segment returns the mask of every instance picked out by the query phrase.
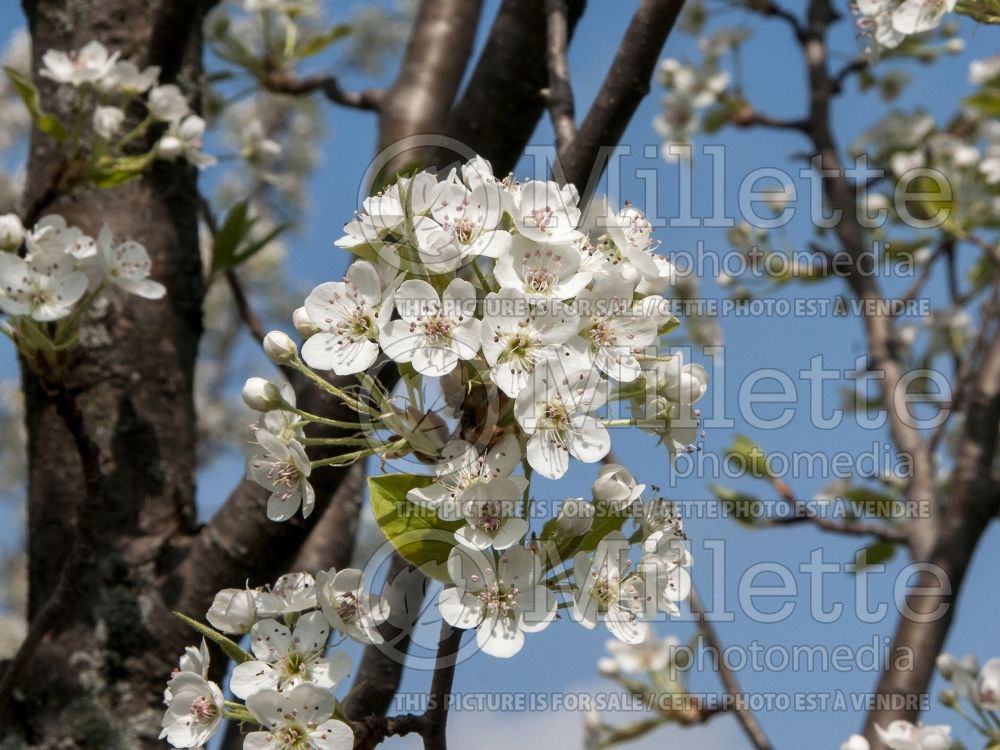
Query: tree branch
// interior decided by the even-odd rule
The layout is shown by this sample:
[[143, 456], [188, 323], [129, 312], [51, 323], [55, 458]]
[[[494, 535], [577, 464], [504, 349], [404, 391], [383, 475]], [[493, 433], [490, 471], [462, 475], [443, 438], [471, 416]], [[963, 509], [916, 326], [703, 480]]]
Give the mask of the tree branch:
[[[726, 691], [733, 697], [741, 694], [741, 688], [735, 675], [725, 662], [720, 641], [712, 623], [708, 618], [697, 592], [692, 585], [689, 601], [692, 613], [696, 616], [700, 634], [708, 649], [714, 651], [720, 678]], [[772, 747], [763, 730], [751, 711], [744, 706], [736, 705], [734, 710], [746, 736], [757, 750], [771, 750]]]
[[332, 103], [351, 108], [370, 111], [379, 111], [386, 93], [380, 89], [364, 89], [360, 91], [345, 91], [338, 80], [334, 75], [315, 75], [299, 78], [290, 73], [278, 71], [273, 71], [261, 76], [258, 80], [263, 88], [273, 93], [295, 96], [309, 95], [319, 90]]
[[[547, 33], [544, 13], [540, 13], [538, 0], [503, 0], [488, 37], [464, 92], [448, 117], [445, 135], [460, 142], [465, 148], [490, 160], [496, 174], [503, 175], [513, 169], [544, 111], [545, 102], [540, 93], [548, 84], [546, 59]], [[584, 0], [568, 0], [567, 38], [570, 38], [583, 11]], [[446, 154], [437, 156], [439, 165], [455, 157]]]
[[446, 750], [446, 727], [450, 698], [454, 677], [456, 662], [463, 631], [442, 621], [441, 634], [429, 696], [430, 702], [425, 713], [424, 750]]
[[556, 140], [557, 153], [561, 153], [572, 141], [576, 134], [574, 99], [567, 56], [569, 36], [568, 10], [566, 0], [546, 0], [548, 81], [547, 100]]
[[650, 91], [651, 80], [657, 59], [680, 13], [685, 0], [642, 0], [628, 27], [605, 79], [593, 103], [576, 136], [556, 165], [555, 176], [561, 182], [575, 184], [583, 196], [582, 203], [586, 203], [594, 191], [603, 166], [597, 163], [603, 149], [617, 144], [640, 102]]

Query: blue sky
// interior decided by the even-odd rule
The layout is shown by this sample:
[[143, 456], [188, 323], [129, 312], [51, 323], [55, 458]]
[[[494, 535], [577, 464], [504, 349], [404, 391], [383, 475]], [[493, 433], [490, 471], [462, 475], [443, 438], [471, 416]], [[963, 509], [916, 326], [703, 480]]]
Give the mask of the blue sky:
[[[717, 372], [703, 410], [708, 421], [722, 411], [735, 419], [734, 427], [707, 429], [703, 451], [718, 453], [738, 433], [749, 433], [769, 451], [817, 450], [855, 454], [880, 450], [886, 434], [847, 423], [835, 430], [819, 430], [809, 422], [809, 385], [797, 375], [819, 353], [827, 366], [849, 370], [866, 348], [857, 318], [802, 318], [790, 317], [727, 317], [720, 320], [725, 340], [725, 378]], [[777, 562], [795, 571], [819, 548], [827, 562], [848, 563], [867, 540], [825, 534], [803, 524], [790, 529], [747, 531], [730, 519], [690, 518], [685, 523], [695, 557], [693, 576], [704, 600], [715, 601], [724, 594], [714, 582], [724, 579], [725, 609], [736, 613], [734, 621], [716, 623], [724, 644], [861, 646], [891, 635], [895, 619], [865, 625], [852, 615], [856, 579], [847, 572], [826, 576], [826, 603], [843, 602], [845, 615], [831, 624], [816, 623], [809, 614], [809, 576], [796, 572], [792, 615], [777, 623], [757, 623], [740, 613], [736, 584], [757, 563]], [[325, 110], [329, 130], [322, 162], [309, 187], [310, 203], [303, 227], [292, 243], [291, 275], [305, 286], [339, 278], [348, 258], [332, 244], [357, 206], [363, 176], [374, 147], [374, 118], [369, 114], [330, 107]], [[594, 692], [618, 690], [595, 674], [595, 662], [603, 654], [607, 631], [589, 632], [567, 621], [528, 637], [524, 651], [509, 661], [478, 654], [459, 667], [455, 687], [459, 692]], [[759, 109], [777, 117], [799, 117], [805, 106], [805, 83], [797, 48], [784, 24], [728, 13], [718, 21], [749, 26], [755, 32], [744, 48], [744, 93]], [[534, 742], [573, 748], [583, 716], [578, 713], [501, 716], [463, 712], [452, 717], [453, 746], [490, 749]], [[982, 626], [1000, 618], [994, 578], [1000, 534], [994, 524], [977, 554], [959, 606], [961, 612], [948, 640], [949, 651], [977, 653], [983, 659], [997, 654], [996, 629]], [[569, 52], [579, 117], [596, 92], [636, 2], [591, 2]], [[893, 106], [905, 109], [920, 105], [942, 120], [968, 90], [968, 62], [996, 52], [996, 30], [962, 22], [966, 51], [929, 67], [911, 68], [915, 81]], [[738, 180], [757, 167], [782, 167], [794, 175], [805, 163], [790, 156], [808, 147], [803, 137], [763, 130], [739, 131], [727, 129], [695, 144], [723, 144], [726, 150], [726, 216], [737, 217]], [[622, 162], [620, 193], [611, 202], [632, 198], [639, 207], [647, 207], [638, 170], [654, 170], [661, 215], [676, 216], [678, 169], [643, 148], [658, 142], [650, 124], [660, 108], [656, 89], [641, 105], [622, 141], [634, 152]], [[788, 372], [797, 390], [794, 419], [780, 430], [754, 430], [739, 413], [739, 385], [746, 374], [764, 367]], [[862, 724], [860, 712], [828, 710], [809, 713], [763, 709], [758, 715], [775, 747], [801, 747], [803, 736], [816, 737], [809, 745], [835, 748]], [[643, 435], [621, 432], [614, 436], [616, 453], [641, 481], [662, 486], [666, 495], [682, 504], [709, 500], [704, 478], [672, 479], [665, 452]], [[871, 671], [838, 672], [744, 669], [736, 674], [747, 692], [805, 693], [870, 691], [878, 675]], [[663, 730], [633, 747], [666, 746], [669, 740], [731, 750], [748, 746], [730, 716], [698, 729]], [[852, 84], [833, 109], [840, 144], [846, 145], [887, 107], [873, 95], [860, 96]], [[656, 232], [665, 252], [690, 251], [701, 241], [710, 252], [729, 251], [724, 228], [669, 226]], [[235, 453], [214, 465], [200, 478], [199, 494], [205, 514], [225, 497], [240, 472], [241, 461]], [[535, 495], [554, 498], [586, 494], [597, 467], [576, 467], [560, 486], [540, 482]], [[711, 215], [711, 160], [696, 155], [694, 162], [694, 215]], [[884, 575], [870, 577], [870, 601], [892, 602], [894, 578], [904, 562], [898, 554]], [[838, 25], [832, 46], [844, 61], [860, 49], [849, 18]], [[787, 228], [787, 238], [797, 248], [811, 237], [805, 201], [798, 201], [799, 215]], [[834, 280], [818, 287], [792, 287], [778, 295], [793, 298], [829, 297], [843, 292]], [[667, 44], [666, 56], [698, 59], [693, 39], [676, 32]], [[658, 631], [688, 640], [696, 630], [691, 622], [659, 623]], [[792, 481], [796, 494], [808, 498], [829, 481], [819, 478]], [[692, 689], [706, 693], [721, 689], [714, 674], [692, 675]], [[409, 672], [402, 690], [424, 691], [429, 674]], [[0, 9], [0, 30], [22, 22], [12, 3]], [[715, 540], [725, 540], [725, 566], [716, 573], [710, 549]], [[702, 297], [726, 296], [712, 279], [702, 279]], [[532, 139], [533, 144], [551, 144], [551, 130], [544, 121]], [[935, 705], [928, 719], [950, 722], [954, 715]], [[415, 739], [387, 742], [386, 747], [418, 747]], [[767, 494], [757, 485], [718, 479], [722, 482]], [[827, 385], [828, 405], [843, 382]], [[974, 744], [971, 732], [957, 726], [958, 736]], [[344, 85], [371, 84], [348, 74]], [[760, 414], [775, 415], [777, 407], [761, 407]], [[489, 19], [497, 3], [490, 0], [484, 18]], [[6, 352], [5, 369], [12, 367], [12, 353]], [[760, 606], [774, 611], [780, 602]]]

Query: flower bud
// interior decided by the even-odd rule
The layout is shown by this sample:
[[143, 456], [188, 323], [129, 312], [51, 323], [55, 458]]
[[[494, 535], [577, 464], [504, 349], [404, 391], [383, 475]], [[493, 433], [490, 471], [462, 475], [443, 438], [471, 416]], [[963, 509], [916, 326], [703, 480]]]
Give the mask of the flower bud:
[[265, 412], [274, 409], [283, 402], [278, 388], [268, 380], [258, 377], [252, 377], [247, 380], [242, 391], [242, 397], [246, 405], [253, 410]]
[[954, 689], [945, 689], [939, 696], [940, 703], [946, 707], [951, 708], [955, 708], [958, 704], [958, 695]]
[[275, 330], [268, 333], [263, 340], [263, 348], [268, 357], [276, 364], [286, 364], [295, 360], [298, 356], [298, 349], [294, 341], [284, 332]]
[[840, 750], [869, 750], [870, 746], [867, 740], [863, 736], [856, 734], [849, 736], [848, 740], [841, 744]]
[[939, 673], [947, 680], [951, 680], [954, 674], [959, 667], [958, 661], [954, 656], [949, 653], [941, 653], [936, 660], [936, 667]]
[[600, 674], [607, 676], [614, 676], [618, 674], [619, 670], [616, 662], [613, 658], [603, 657], [597, 661], [597, 669]]
[[572, 538], [584, 535], [591, 530], [595, 510], [593, 504], [581, 498], [574, 498], [563, 501], [556, 522], [557, 535]]
[[92, 124], [95, 133], [104, 140], [111, 140], [119, 131], [125, 119], [125, 113], [122, 109], [112, 106], [99, 106], [94, 110]]
[[977, 681], [974, 699], [979, 706], [989, 711], [1000, 711], [1000, 658], [992, 658], [985, 663]]
[[600, 471], [593, 485], [593, 497], [596, 503], [606, 504], [616, 511], [620, 511], [629, 507], [644, 491], [646, 485], [638, 484], [633, 476], [625, 467], [618, 464], [606, 464]]
[[217, 593], [206, 616], [210, 624], [222, 632], [233, 634], [240, 634], [248, 632], [256, 621], [256, 605], [253, 595], [250, 591], [242, 589], [224, 589]]
[[12, 213], [0, 215], [0, 250], [7, 251], [12, 251], [17, 249], [23, 241], [24, 237], [24, 228], [18, 216]]
[[293, 324], [296, 330], [302, 337], [307, 338], [317, 333], [321, 330], [312, 320], [304, 307], [299, 307], [293, 312], [292, 319]]

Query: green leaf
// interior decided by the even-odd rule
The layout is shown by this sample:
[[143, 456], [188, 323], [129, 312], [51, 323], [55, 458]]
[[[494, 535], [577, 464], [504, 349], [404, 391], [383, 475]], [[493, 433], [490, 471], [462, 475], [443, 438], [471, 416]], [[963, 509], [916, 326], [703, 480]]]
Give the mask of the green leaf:
[[418, 567], [427, 575], [445, 582], [450, 582], [444, 569], [449, 555], [455, 544], [453, 533], [463, 525], [461, 521], [453, 522], [442, 521], [434, 511], [417, 505], [406, 499], [408, 490], [427, 486], [433, 481], [433, 477], [399, 474], [368, 478], [372, 509], [378, 526], [400, 554], [407, 560]]
[[353, 28], [348, 24], [336, 24], [327, 31], [323, 33], [309, 37], [296, 49], [295, 54], [297, 58], [305, 58], [318, 53], [326, 48], [333, 43], [348, 36], [353, 32]]
[[626, 509], [616, 513], [602, 512], [602, 508], [597, 508], [592, 526], [589, 532], [583, 536], [578, 545], [567, 551], [566, 556], [580, 552], [587, 552], [595, 550], [600, 541], [609, 534], [616, 531], [621, 531], [628, 519], [633, 517], [630, 510]]
[[61, 122], [55, 117], [45, 112], [41, 107], [39, 92], [30, 80], [11, 67], [5, 67], [4, 71], [21, 98], [29, 112], [36, 127], [41, 131], [49, 135], [61, 143], [66, 140], [66, 131]]
[[756, 496], [740, 492], [732, 488], [710, 483], [707, 487], [716, 497], [722, 505], [727, 515], [731, 517], [739, 523], [748, 526], [753, 526], [763, 513], [762, 504]]
[[994, 90], [990, 89], [985, 89], [977, 93], [969, 96], [962, 100], [964, 106], [976, 109], [993, 116], [1000, 116], [1000, 94]]
[[866, 547], [863, 551], [865, 556], [863, 562], [859, 561], [851, 568], [852, 572], [857, 572], [865, 569], [873, 565], [884, 563], [894, 556], [897, 544], [886, 540], [881, 540]]
[[859, 511], [859, 515], [881, 518], [893, 518], [898, 516], [899, 503], [898, 499], [890, 495], [871, 489], [863, 487], [853, 487], [843, 491], [842, 496], [856, 505]]
[[145, 171], [155, 158], [155, 151], [150, 151], [145, 154], [102, 158], [87, 170], [85, 178], [98, 188], [112, 188], [137, 178]]
[[255, 659], [252, 655], [241, 648], [238, 644], [211, 628], [179, 612], [172, 613], [186, 624], [205, 637], [219, 645], [225, 654], [237, 664]]
[[734, 468], [755, 478], [764, 479], [770, 476], [767, 469], [766, 454], [760, 446], [747, 436], [738, 433], [734, 439], [732, 444], [724, 450], [725, 457]]
[[279, 235], [290, 227], [291, 223], [283, 223], [273, 228], [262, 237], [247, 244], [250, 233], [259, 220], [259, 217], [250, 217], [248, 200], [243, 200], [233, 205], [216, 231], [213, 240], [213, 247], [211, 273], [213, 277], [234, 268], [247, 261], [263, 249]]

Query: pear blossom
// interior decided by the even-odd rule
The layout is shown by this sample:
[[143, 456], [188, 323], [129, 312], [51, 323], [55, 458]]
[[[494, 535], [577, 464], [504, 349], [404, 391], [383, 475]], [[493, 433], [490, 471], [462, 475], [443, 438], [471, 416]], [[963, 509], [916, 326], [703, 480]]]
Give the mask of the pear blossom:
[[98, 88], [106, 92], [118, 92], [130, 96], [145, 93], [158, 82], [160, 71], [159, 66], [150, 66], [142, 70], [129, 60], [118, 60], [106, 75], [98, 81]]
[[511, 210], [514, 225], [523, 237], [534, 242], [547, 243], [571, 243], [580, 237], [579, 227], [581, 214], [578, 204], [579, 197], [572, 188], [564, 189], [554, 182], [531, 181], [521, 185], [513, 195]]
[[147, 106], [150, 114], [157, 120], [170, 123], [178, 122], [187, 116], [190, 112], [190, 107], [186, 98], [177, 85], [173, 84], [165, 84], [152, 88], [147, 98]]
[[10, 315], [24, 315], [41, 322], [55, 321], [68, 316], [87, 290], [89, 283], [86, 273], [75, 271], [71, 256], [37, 256], [31, 260], [24, 259], [10, 253], [2, 253], [0, 260], [0, 309]]
[[160, 299], [166, 294], [166, 288], [160, 283], [148, 278], [152, 266], [146, 248], [134, 241], [115, 243], [109, 227], [105, 223], [97, 237], [98, 259], [106, 277], [110, 282], [128, 292], [147, 299]]
[[632, 304], [633, 288], [629, 282], [607, 282], [584, 291], [577, 297], [577, 302], [584, 313], [580, 322], [580, 335], [587, 345], [585, 350], [590, 362], [609, 377], [621, 382], [630, 382], [636, 379], [642, 370], [636, 355], [657, 340], [657, 327], [653, 318], [640, 313]]
[[556, 518], [556, 535], [561, 537], [572, 538], [580, 537], [591, 530], [595, 513], [595, 506], [582, 498], [568, 498], [562, 502], [559, 513]]
[[870, 746], [867, 740], [862, 735], [854, 734], [849, 737], [845, 742], [840, 745], [840, 750], [870, 750]]
[[575, 585], [572, 611], [573, 619], [589, 629], [595, 628], [599, 619], [603, 619], [610, 632], [621, 641], [633, 644], [640, 643], [645, 634], [640, 630], [638, 616], [644, 612], [651, 597], [647, 596], [643, 579], [635, 572], [630, 570], [630, 564], [624, 558], [631, 546], [620, 532], [612, 532], [599, 542], [592, 556], [584, 552], [576, 553], [573, 563], [573, 572]]
[[167, 132], [161, 137], [156, 146], [158, 158], [172, 161], [178, 158], [183, 158], [200, 169], [217, 163], [215, 157], [202, 152], [204, 133], [206, 125], [204, 120], [196, 115], [189, 115], [182, 120], [175, 120], [170, 122]]
[[407, 494], [407, 499], [415, 504], [434, 510], [442, 518], [456, 520], [461, 517], [462, 502], [466, 492], [478, 484], [489, 482], [498, 478], [511, 478], [519, 487], [520, 494], [527, 484], [523, 477], [510, 477], [520, 460], [521, 452], [515, 435], [507, 435], [481, 455], [472, 445], [463, 440], [453, 440], [441, 450], [443, 460], [435, 466], [436, 481], [425, 487], [411, 489]]
[[315, 580], [312, 575], [305, 573], [291, 573], [280, 576], [275, 583], [266, 590], [254, 592], [258, 615], [268, 617], [284, 616], [316, 608], [318, 604]]
[[511, 253], [500, 257], [494, 269], [494, 274], [501, 287], [517, 290], [532, 300], [541, 300], [545, 299], [564, 300], [577, 296], [592, 280], [592, 273], [579, 270], [581, 259], [580, 253], [574, 244], [567, 242], [559, 244], [539, 244], [521, 237], [514, 237]]
[[440, 296], [428, 282], [413, 278], [402, 283], [396, 291], [395, 304], [402, 319], [389, 322], [382, 331], [382, 348], [388, 356], [399, 362], [412, 362], [414, 369], [423, 374], [431, 376], [447, 375], [460, 361], [473, 359], [479, 351], [481, 321], [475, 318], [476, 293], [474, 287], [464, 279], [454, 278]]
[[266, 334], [262, 342], [262, 348], [270, 360], [276, 364], [286, 364], [292, 362], [297, 359], [298, 353], [298, 349], [292, 338], [282, 331], [274, 330]]
[[421, 260], [434, 273], [453, 271], [467, 259], [482, 256], [497, 258], [509, 252], [512, 240], [509, 232], [499, 228], [503, 206], [500, 189], [496, 185], [481, 181], [470, 188], [454, 180], [442, 182], [428, 216], [419, 217], [414, 223], [414, 231]]
[[264, 690], [253, 694], [246, 701], [247, 708], [258, 722], [267, 729], [248, 733], [244, 741], [244, 750], [352, 750], [354, 743], [353, 733], [348, 725], [331, 717], [335, 709], [334, 698], [329, 691], [309, 683], [303, 683], [291, 690], [280, 693], [275, 690]]
[[644, 577], [647, 592], [655, 598], [657, 609], [670, 614], [679, 614], [678, 603], [687, 599], [691, 589], [691, 579], [686, 567], [690, 566], [692, 558], [684, 539], [662, 533], [653, 538], [645, 540], [643, 546], [644, 554], [638, 566]]
[[439, 607], [442, 617], [452, 626], [466, 629], [475, 627], [477, 644], [483, 652], [497, 657], [508, 658], [519, 652], [523, 645], [525, 632], [536, 632], [545, 628], [556, 617], [557, 607], [553, 594], [540, 583], [541, 567], [538, 555], [524, 548], [514, 547], [499, 553], [485, 552], [459, 547], [451, 551], [447, 564], [449, 575], [456, 586], [444, 589], [439, 596]]
[[296, 514], [301, 506], [304, 517], [308, 517], [314, 508], [315, 493], [308, 480], [311, 470], [311, 464], [301, 443], [293, 438], [283, 439], [265, 430], [256, 430], [253, 435], [258, 447], [248, 462], [248, 477], [271, 492], [267, 505], [268, 518], [277, 521], [286, 521]]
[[182, 671], [175, 674], [168, 684], [168, 707], [163, 717], [160, 738], [165, 739], [175, 748], [202, 747], [218, 729], [223, 718], [224, 700], [219, 686], [190, 671]]
[[104, 45], [96, 41], [91, 41], [78, 51], [69, 51], [47, 50], [42, 57], [43, 67], [39, 75], [61, 84], [69, 84], [75, 87], [97, 83], [110, 72], [120, 56], [119, 52], [109, 53]]
[[636, 624], [640, 635], [637, 643], [626, 643], [619, 640], [608, 640], [605, 645], [612, 657], [599, 661], [599, 668], [604, 672], [642, 675], [651, 672], [659, 672], [665, 670], [672, 665], [680, 644], [679, 640], [673, 636], [661, 639], [657, 635], [653, 626], [646, 622], [640, 622]]
[[346, 652], [340, 651], [324, 657], [330, 626], [322, 614], [314, 610], [300, 616], [291, 630], [276, 620], [267, 619], [257, 622], [250, 631], [250, 647], [256, 659], [238, 664], [233, 671], [230, 687], [234, 695], [244, 699], [262, 690], [287, 691], [303, 683], [310, 683], [331, 690], [348, 675], [351, 660]]
[[593, 484], [592, 491], [594, 502], [616, 512], [626, 510], [639, 498], [645, 489], [647, 485], [638, 483], [629, 470], [620, 464], [609, 463], [602, 466]]
[[554, 367], [535, 368], [527, 385], [518, 395], [515, 401], [515, 416], [522, 429], [529, 436], [526, 449], [527, 460], [533, 469], [549, 479], [558, 479], [566, 473], [570, 455], [586, 463], [594, 463], [604, 457], [610, 451], [610, 437], [606, 427], [589, 413], [603, 406], [607, 398], [605, 384], [588, 371], [578, 370], [564, 375]]
[[92, 125], [94, 130], [97, 135], [105, 140], [111, 140], [120, 130], [125, 118], [125, 113], [121, 108], [113, 106], [99, 106], [95, 108], [92, 119]]
[[215, 596], [212, 604], [206, 615], [208, 622], [219, 631], [231, 634], [242, 634], [249, 631], [257, 619], [257, 610], [255, 597], [249, 590], [232, 588], [219, 591]]
[[678, 352], [669, 358], [656, 360], [646, 364], [647, 379], [655, 392], [673, 403], [688, 405], [695, 403], [704, 396], [708, 388], [708, 372], [698, 363], [684, 363], [682, 353]]
[[492, 547], [498, 550], [507, 549], [521, 540], [529, 530], [528, 520], [515, 515], [515, 510], [524, 490], [524, 485], [508, 477], [498, 477], [482, 482], [476, 483], [461, 495], [461, 513], [467, 525], [456, 531], [454, 535], [460, 544], [474, 549], [483, 550]]
[[304, 309], [310, 320], [320, 331], [307, 339], [302, 348], [302, 359], [311, 367], [322, 370], [331, 370], [338, 375], [349, 375], [366, 370], [373, 364], [379, 353], [378, 343], [380, 331], [387, 324], [392, 311], [391, 293], [383, 297], [382, 285], [377, 270], [367, 261], [356, 261], [349, 267], [343, 282], [327, 282], [316, 287], [306, 299]]
[[483, 354], [490, 367], [490, 378], [507, 396], [516, 397], [527, 384], [530, 375], [542, 361], [559, 360], [564, 368], [577, 369], [585, 366], [584, 342], [576, 336], [578, 320], [570, 308], [558, 302], [547, 302], [529, 306], [528, 296], [515, 289], [503, 289], [498, 293], [489, 293], [484, 303], [484, 314], [481, 332]]
[[365, 591], [362, 571], [355, 569], [345, 569], [338, 571], [332, 568], [328, 571], [320, 571], [316, 577], [316, 596], [323, 613], [330, 625], [341, 633], [362, 644], [377, 644], [383, 642], [383, 638], [377, 628], [389, 618], [389, 604], [385, 599], [371, 595]]
[[991, 658], [983, 666], [976, 684], [975, 701], [980, 707], [990, 711], [1000, 711], [1000, 658]]
[[927, 725], [919, 724], [915, 725], [903, 720], [891, 721], [885, 729], [876, 724], [875, 728], [880, 740], [893, 750], [946, 750], [955, 744], [950, 736], [951, 727], [946, 725]]

